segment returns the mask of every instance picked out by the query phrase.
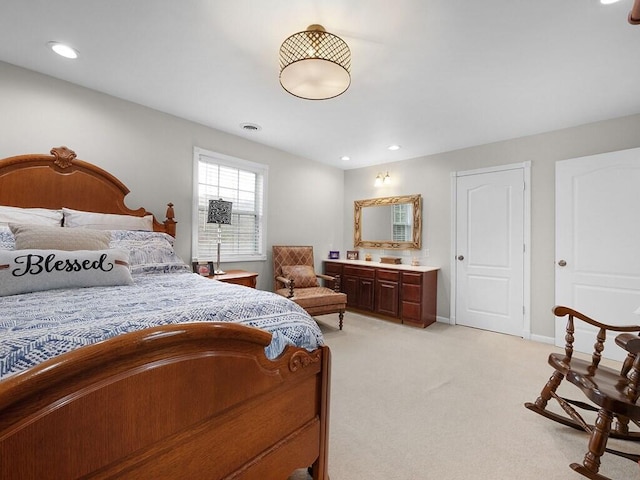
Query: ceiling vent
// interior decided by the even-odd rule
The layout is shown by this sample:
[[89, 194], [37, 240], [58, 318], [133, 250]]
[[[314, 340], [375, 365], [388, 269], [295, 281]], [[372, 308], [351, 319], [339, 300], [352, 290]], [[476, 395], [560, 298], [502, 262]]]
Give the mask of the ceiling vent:
[[240, 125], [243, 130], [251, 132], [259, 131], [263, 128], [259, 126], [260, 125], [249, 123], [244, 123]]

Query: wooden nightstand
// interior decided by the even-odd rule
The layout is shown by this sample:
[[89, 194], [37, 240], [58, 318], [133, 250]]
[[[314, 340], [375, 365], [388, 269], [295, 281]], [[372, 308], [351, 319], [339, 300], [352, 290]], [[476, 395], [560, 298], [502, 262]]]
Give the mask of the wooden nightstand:
[[228, 270], [225, 274], [209, 276], [208, 278], [230, 283], [241, 285], [253, 288], [256, 288], [256, 285], [258, 273], [241, 270]]

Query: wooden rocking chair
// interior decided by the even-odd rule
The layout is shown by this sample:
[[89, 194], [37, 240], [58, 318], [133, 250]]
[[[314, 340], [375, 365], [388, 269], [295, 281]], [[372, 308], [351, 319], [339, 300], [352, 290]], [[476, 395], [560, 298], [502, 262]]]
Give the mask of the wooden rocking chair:
[[[568, 307], [559, 306], [554, 308], [554, 314], [559, 317], [568, 316], [565, 338], [566, 342], [564, 355], [556, 353], [549, 354], [548, 362], [554, 368], [554, 372], [534, 403], [525, 403], [525, 407], [545, 417], [571, 427], [584, 430], [590, 434], [587, 452], [582, 464], [572, 463], [571, 468], [590, 479], [599, 480], [609, 480], [599, 473], [600, 457], [606, 452], [618, 455], [639, 462], [640, 456], [607, 448], [607, 441], [610, 436], [627, 440], [640, 441], [640, 431], [628, 428], [632, 424], [640, 428], [640, 407], [637, 403], [640, 391], [640, 326], [615, 326], [604, 324]], [[584, 360], [573, 357], [574, 325], [575, 318], [598, 328], [591, 361]], [[607, 332], [622, 332], [615, 339], [617, 345], [626, 351], [627, 355], [620, 371], [599, 364], [601, 359]], [[590, 403], [560, 397], [556, 392], [564, 378], [582, 391]], [[575, 408], [597, 412], [597, 418], [594, 425], [589, 425]], [[548, 410], [546, 405], [551, 398], [555, 399], [567, 416], [560, 415]]]

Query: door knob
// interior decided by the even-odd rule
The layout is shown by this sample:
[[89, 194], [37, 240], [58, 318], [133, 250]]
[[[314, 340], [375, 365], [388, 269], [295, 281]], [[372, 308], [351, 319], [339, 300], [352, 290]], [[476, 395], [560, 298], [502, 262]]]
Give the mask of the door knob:
[[566, 266], [567, 264], [568, 263], [564, 260], [560, 260], [559, 262], [558, 260], [558, 265], [562, 267]]
[[464, 260], [464, 256], [462, 255], [460, 255], [456, 258], [460, 261]]

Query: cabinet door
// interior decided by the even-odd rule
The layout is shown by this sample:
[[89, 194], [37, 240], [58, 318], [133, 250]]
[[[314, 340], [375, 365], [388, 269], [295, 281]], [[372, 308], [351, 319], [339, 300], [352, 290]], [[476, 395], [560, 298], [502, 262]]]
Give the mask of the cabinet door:
[[342, 292], [346, 293], [347, 297], [347, 307], [359, 308], [359, 298], [360, 282], [358, 278], [353, 276], [349, 276], [345, 275], [341, 280], [341, 288]]
[[359, 289], [358, 308], [371, 311], [374, 310], [374, 279], [360, 279], [359, 285]]
[[376, 311], [381, 314], [394, 317], [398, 317], [399, 313], [399, 286], [398, 282], [378, 280], [376, 284], [376, 292], [375, 296], [376, 300]]

